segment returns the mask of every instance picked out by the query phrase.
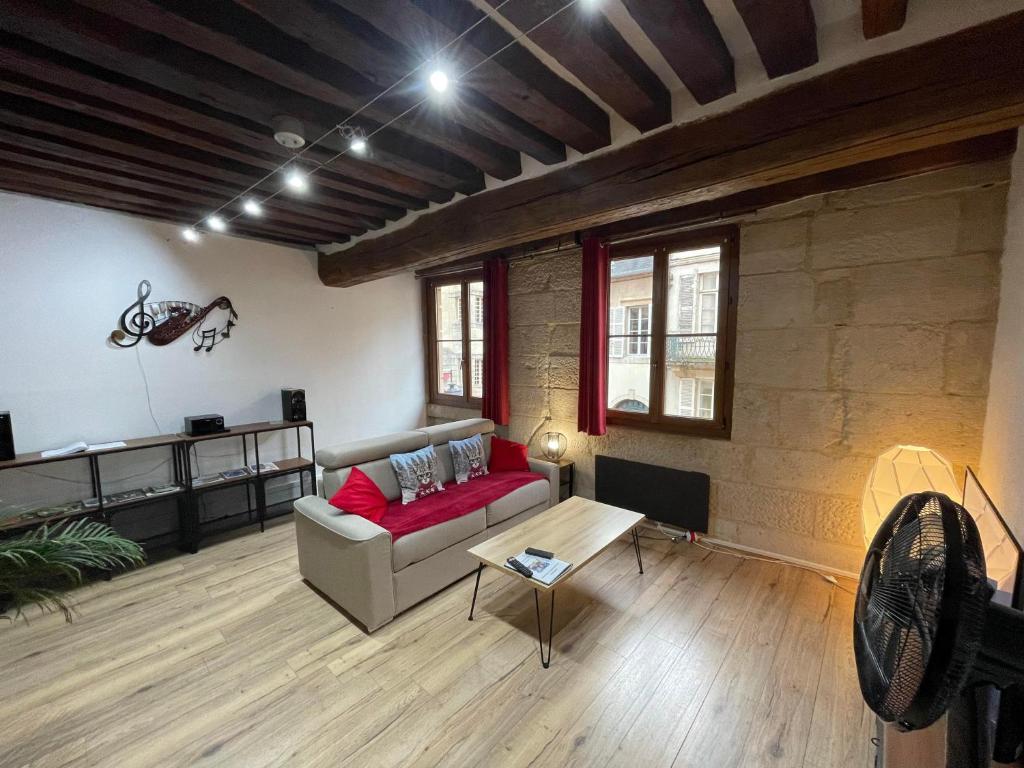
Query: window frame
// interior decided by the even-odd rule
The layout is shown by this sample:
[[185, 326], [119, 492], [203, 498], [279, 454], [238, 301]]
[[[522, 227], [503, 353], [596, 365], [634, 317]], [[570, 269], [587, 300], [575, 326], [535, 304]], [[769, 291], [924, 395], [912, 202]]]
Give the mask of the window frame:
[[[473, 397], [471, 340], [470, 327], [473, 313], [470, 304], [469, 283], [484, 282], [483, 270], [472, 270], [424, 279], [424, 335], [428, 361], [427, 370], [427, 402], [432, 404], [474, 409], [482, 408], [482, 397]], [[439, 368], [437, 338], [436, 288], [453, 285], [460, 285], [460, 313], [459, 318], [461, 325], [463, 395], [459, 396], [437, 392]], [[483, 342], [485, 355], [488, 341], [485, 328]], [[483, 300], [485, 317], [487, 294], [485, 286]]]
[[[736, 340], [736, 322], [739, 276], [738, 225], [726, 225], [668, 235], [657, 235], [610, 246], [609, 271], [613, 260], [653, 255], [654, 259], [651, 320], [649, 413], [641, 413], [616, 410], [605, 404], [607, 424], [723, 439], [731, 438]], [[718, 283], [719, 298], [716, 339], [715, 377], [712, 419], [664, 415], [665, 377], [662, 367], [667, 337], [668, 253], [682, 250], [691, 250], [715, 246], [720, 247], [720, 263]], [[610, 311], [605, 330], [607, 347], [612, 348]], [[700, 384], [695, 377], [694, 396], [695, 401], [694, 414], [698, 413], [697, 393]], [[604, 360], [606, 381], [610, 381], [609, 358], [607, 353]], [[612, 281], [609, 273], [606, 301], [609, 305]]]

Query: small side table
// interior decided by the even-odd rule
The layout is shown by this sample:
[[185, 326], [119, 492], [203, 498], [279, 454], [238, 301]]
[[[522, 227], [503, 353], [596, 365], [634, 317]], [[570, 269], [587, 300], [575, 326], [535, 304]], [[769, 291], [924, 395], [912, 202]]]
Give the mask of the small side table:
[[556, 461], [559, 467], [559, 502], [564, 501], [573, 496], [574, 491], [575, 469], [575, 462], [569, 459], [563, 458]]

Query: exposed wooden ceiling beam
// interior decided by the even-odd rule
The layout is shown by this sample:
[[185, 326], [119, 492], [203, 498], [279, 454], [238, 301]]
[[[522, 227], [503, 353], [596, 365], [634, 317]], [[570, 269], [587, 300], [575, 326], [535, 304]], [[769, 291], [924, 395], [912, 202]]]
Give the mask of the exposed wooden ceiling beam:
[[[92, 197], [99, 196], [109, 202], [118, 203], [147, 208], [158, 213], [168, 221], [196, 220], [203, 214], [195, 207], [171, 200], [160, 201], [136, 194], [132, 189], [114, 185], [98, 184], [88, 179], [75, 178], [70, 174], [55, 174], [42, 176], [30, 169], [23, 170], [6, 163], [0, 170], [0, 187], [15, 191], [33, 189], [37, 193], [46, 194], [50, 191], [61, 194], [62, 198], [74, 201], [89, 202]], [[296, 227], [287, 223], [244, 219], [232, 223], [229, 227], [256, 232], [285, 236], [292, 240], [309, 243], [308, 229]], [[317, 241], [329, 241], [337, 234], [333, 231], [317, 230]], [[342, 236], [352, 234], [339, 227]]]
[[752, 190], [716, 200], [707, 201], [597, 227], [580, 233], [581, 238], [590, 235], [611, 240], [657, 232], [671, 228], [695, 226], [756, 211], [763, 208], [824, 193], [861, 187], [967, 164], [990, 161], [1011, 156], [1017, 147], [1017, 131], [1007, 130], [853, 165]]
[[[275, 114], [290, 114], [303, 121], [310, 138], [326, 133], [345, 114], [336, 106], [317, 101], [257, 77], [244, 70], [118, 20], [62, 0], [6, 0], [0, 6], [0, 26], [7, 31], [149, 85], [204, 104], [222, 114], [238, 116], [259, 126], [269, 135]], [[389, 129], [374, 136], [374, 154], [364, 165], [378, 164], [429, 183], [470, 194], [483, 188], [483, 174], [469, 162], [438, 148]], [[507, 161], [518, 165], [518, 155]]]
[[[154, 165], [71, 141], [47, 139], [43, 134], [18, 130], [0, 123], [0, 142], [12, 150], [20, 150], [24, 162], [35, 163], [34, 157], [60, 162], [69, 169], [87, 172], [111, 172], [140, 189], [149, 184], [164, 184], [167, 190], [187, 197], [189, 192], [204, 194], [211, 200], [217, 200], [219, 205], [234, 195], [237, 188], [213, 180], [201, 178], [163, 166]], [[318, 194], [313, 201], [307, 200], [300, 203], [281, 197], [264, 203], [265, 207], [333, 223], [338, 220], [339, 211], [329, 207], [329, 200]], [[180, 223], [192, 223], [188, 221], [174, 219]], [[315, 242], [312, 237], [307, 242]]]
[[908, 0], [862, 0], [861, 4], [862, 12], [862, 22], [864, 37], [870, 39], [896, 31], [903, 27], [906, 17]]
[[[455, 45], [445, 49], [444, 58], [454, 72], [464, 73], [477, 66], [469, 75], [460, 76], [459, 89], [470, 88], [580, 152], [588, 152], [611, 143], [608, 114], [579, 90], [556, 75], [521, 45], [511, 45], [485, 64], [485, 58], [505, 47], [513, 38], [495, 22], [486, 19]], [[359, 19], [371, 26], [376, 34], [384, 35], [401, 45], [405, 55], [400, 58], [402, 71], [392, 75], [396, 79], [421, 64], [427, 52], [442, 49], [479, 20], [484, 13], [467, 0], [393, 0], [371, 3], [360, 0], [333, 0], [339, 10], [333, 15], [345, 26], [355, 28]], [[309, 45], [337, 48], [332, 30], [311, 20], [298, 24], [292, 19], [290, 26], [296, 35], [304, 31]], [[266, 16], [269, 8], [275, 8], [275, 23], [290, 23], [277, 17], [297, 13], [293, 4], [284, 9], [273, 0], [235, 0]], [[300, 6], [300, 13], [313, 4], [304, 1]], [[368, 34], [363, 27], [357, 37]]]
[[774, 78], [800, 70], [817, 63], [818, 55], [815, 17], [809, 0], [732, 0], [752, 38], [769, 78]]
[[[226, 117], [201, 110], [203, 105], [185, 100], [165, 91], [160, 91], [23, 39], [0, 31], [0, 69], [36, 81], [33, 87], [42, 92], [47, 88], [57, 95], [72, 93], [78, 97], [147, 122], [145, 130], [155, 131], [165, 124], [178, 129], [186, 128], [249, 149], [252, 163], [270, 169], [290, 158], [292, 153], [267, 136], [238, 121], [229, 121]], [[399, 209], [423, 209], [428, 201], [445, 202], [453, 197], [450, 191], [344, 155], [322, 173], [322, 184], [342, 192]], [[308, 153], [315, 161], [327, 160], [329, 154], [313, 149]], [[46, 100], [47, 96], [37, 95], [40, 100]]]
[[320, 278], [328, 285], [351, 285], [413, 268], [439, 264], [546, 237], [735, 194], [857, 164], [998, 131], [1024, 124], [1024, 11], [920, 45], [872, 58], [788, 87], [722, 115], [664, 130], [615, 152], [581, 161], [573, 166], [457, 202], [389, 234], [366, 240], [320, 259]]
[[[258, 76], [268, 82], [347, 113], [364, 107], [363, 121], [383, 124], [403, 113], [419, 100], [415, 95], [398, 92], [365, 107], [379, 92], [373, 83], [293, 39], [289, 38], [254, 15], [245, 13], [226, 0], [176, 0], [158, 3], [147, 0], [122, 0], [112, 7], [108, 0], [75, 0], [80, 4], [97, 11], [116, 14], [116, 19]], [[393, 127], [408, 137], [424, 141], [461, 157], [482, 170], [500, 179], [512, 178], [521, 172], [517, 143], [524, 138], [517, 133], [520, 128], [529, 129], [525, 124], [504, 124], [499, 115], [485, 114], [464, 105], [454, 120], [452, 111], [441, 124], [426, 126], [412, 113], [395, 121]]]
[[[187, 128], [146, 116], [126, 107], [115, 108], [104, 104], [83, 93], [55, 86], [41, 89], [40, 84], [18, 74], [6, 71], [0, 64], [0, 92], [32, 99], [77, 113], [131, 128], [252, 167], [252, 172], [256, 178], [279, 165], [272, 159], [265, 159], [254, 153], [242, 151]], [[373, 217], [393, 220], [403, 217], [405, 209], [349, 194], [351, 185], [324, 174], [317, 182], [331, 189], [342, 189], [339, 193], [331, 194], [329, 199], [345, 210]], [[235, 196], [239, 190], [234, 190], [226, 198], [219, 201], [218, 205]]]
[[705, 104], [734, 92], [736, 88], [733, 59], [713, 18], [702, 0], [622, 0], [627, 10], [686, 86], [698, 103]]
[[[575, 6], [557, 14], [527, 36], [561, 64], [624, 118], [643, 132], [669, 123], [671, 117], [671, 100], [667, 89], [657, 76], [600, 12], [588, 13]], [[502, 7], [498, 12], [524, 33], [565, 6], [564, 0], [516, 0]], [[499, 6], [502, 0], [486, 0], [491, 6]]]
[[[5, 179], [0, 168], [0, 192], [9, 192], [119, 212], [167, 223], [178, 223], [176, 219], [169, 216], [165, 210], [151, 205], [135, 204], [110, 199], [100, 190], [90, 194], [78, 193], [69, 193], [51, 186]], [[311, 248], [310, 242], [299, 238], [270, 232], [245, 226], [232, 227], [232, 235], [239, 235], [268, 242], [296, 247]]]
[[[304, 0], [294, 0], [286, 6], [274, 0], [234, 0], [240, 5], [312, 49], [343, 64], [382, 91], [401, 81], [409, 71], [423, 64], [395, 40], [342, 10], [328, 4], [314, 5]], [[520, 112], [490, 98], [493, 93], [468, 91], [465, 82], [460, 81], [459, 87], [450, 94], [445, 110], [455, 115], [471, 115], [475, 128], [492, 137], [503, 136], [509, 139], [505, 143], [545, 163], [555, 163], [565, 159], [565, 147], [560, 137], [545, 132], [544, 127], [527, 119]], [[422, 94], [422, 83], [430, 72], [420, 72], [418, 77], [406, 79], [396, 91], [406, 100]], [[393, 103], [399, 97], [390, 95], [382, 101]], [[516, 100], [505, 100], [517, 106]]]

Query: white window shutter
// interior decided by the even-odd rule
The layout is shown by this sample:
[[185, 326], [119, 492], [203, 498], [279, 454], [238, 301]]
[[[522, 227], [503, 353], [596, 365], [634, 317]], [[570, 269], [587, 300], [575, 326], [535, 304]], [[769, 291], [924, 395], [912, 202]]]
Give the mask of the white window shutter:
[[691, 418], [694, 414], [695, 379], [691, 378], [679, 379], [678, 398], [678, 415]]
[[[625, 308], [621, 306], [616, 306], [611, 309], [610, 320], [610, 332], [613, 336], [624, 334], [625, 312]], [[610, 339], [609, 344], [609, 354], [611, 357], [620, 358], [624, 356], [624, 339], [620, 337]]]

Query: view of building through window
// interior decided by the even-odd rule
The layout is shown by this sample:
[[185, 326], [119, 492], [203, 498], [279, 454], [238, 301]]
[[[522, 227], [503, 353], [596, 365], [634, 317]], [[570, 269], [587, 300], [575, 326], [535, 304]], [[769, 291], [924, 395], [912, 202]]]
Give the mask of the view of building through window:
[[609, 299], [608, 408], [620, 411], [649, 413], [651, 406], [651, 360], [654, 312], [661, 312], [665, 336], [665, 348], [659, 362], [664, 416], [714, 419], [715, 375], [719, 304], [720, 247], [669, 252], [665, 307], [658, 307], [654, 294], [654, 255], [612, 259]]
[[482, 280], [465, 283], [470, 310], [463, 312], [463, 282], [439, 285], [434, 288], [434, 304], [436, 359], [436, 394], [457, 397], [466, 397], [464, 378], [467, 372], [464, 362], [467, 352], [469, 357], [470, 398], [481, 398], [483, 394], [483, 347], [484, 343], [483, 306], [484, 286]]

